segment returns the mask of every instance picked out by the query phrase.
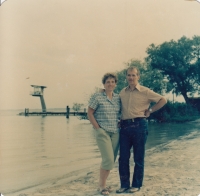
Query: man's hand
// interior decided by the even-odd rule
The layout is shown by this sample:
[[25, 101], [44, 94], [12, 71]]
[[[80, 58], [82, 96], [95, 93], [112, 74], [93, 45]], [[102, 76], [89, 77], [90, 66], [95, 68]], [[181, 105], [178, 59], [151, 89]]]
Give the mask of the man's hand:
[[167, 101], [163, 96], [154, 106], [149, 109], [147, 109], [144, 111], [144, 115], [147, 117], [149, 117], [151, 113], [152, 113], [158, 110], [164, 106], [167, 102]]
[[148, 117], [150, 116], [150, 112], [147, 108], [144, 113], [145, 116]]

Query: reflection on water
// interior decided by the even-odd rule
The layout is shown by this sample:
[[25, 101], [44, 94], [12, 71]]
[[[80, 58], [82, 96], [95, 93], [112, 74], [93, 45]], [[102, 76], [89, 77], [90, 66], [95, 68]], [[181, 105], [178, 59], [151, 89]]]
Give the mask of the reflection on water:
[[[12, 192], [54, 180], [65, 178], [74, 171], [79, 171], [86, 168], [89, 168], [100, 163], [101, 159], [100, 154], [96, 145], [94, 131], [90, 123], [86, 120], [80, 120], [75, 117], [71, 117], [68, 119], [62, 116], [36, 116], [28, 117], [8, 115], [0, 115], [1, 126], [0, 139], [0, 189], [5, 195]], [[149, 124], [149, 134], [146, 147], [150, 148], [160, 144], [164, 143], [195, 130], [195, 126], [194, 123], [189, 123], [185, 124]]]
[[146, 149], [148, 149], [157, 145], [165, 143], [178, 138], [179, 137], [183, 135], [188, 134], [192, 131], [199, 128], [199, 123], [198, 125], [192, 122], [188, 123], [183, 123], [179, 124], [169, 123], [159, 123], [149, 124], [149, 133], [146, 146]]
[[1, 164], [0, 171], [0, 189], [4, 194], [18, 190], [47, 182], [50, 180], [64, 177], [71, 172], [90, 167], [100, 162], [100, 156], [96, 145], [95, 144], [94, 133], [92, 128], [88, 121], [81, 121], [74, 117], [67, 119], [64, 117], [45, 117], [37, 116], [33, 117], [11, 116], [1, 116], [1, 122], [0, 155]]

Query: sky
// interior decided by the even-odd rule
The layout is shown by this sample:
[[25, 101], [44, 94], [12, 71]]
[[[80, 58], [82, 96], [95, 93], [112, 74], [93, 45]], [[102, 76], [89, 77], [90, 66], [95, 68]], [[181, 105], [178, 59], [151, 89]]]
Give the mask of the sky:
[[[90, 94], [94, 92], [95, 87], [102, 87], [101, 80], [103, 75], [107, 72], [115, 72], [124, 69], [126, 64], [132, 59], [143, 60], [146, 55], [146, 50], [149, 45], [153, 43], [157, 45], [161, 44], [166, 41], [177, 40], [183, 36], [191, 38], [195, 35], [200, 35], [200, 3], [194, 1], [176, 0], [150, 0], [146, 1], [126, 0], [34, 0], [7, 0], [0, 7], [0, 109], [4, 110], [8, 109], [41, 108], [39, 97], [34, 97], [29, 94], [34, 89], [29, 85], [37, 85], [46, 86], [44, 93], [44, 97], [47, 108], [65, 108], [68, 104], [70, 107], [75, 103], [86, 103]], [[177, 100], [182, 99], [180, 96]]]

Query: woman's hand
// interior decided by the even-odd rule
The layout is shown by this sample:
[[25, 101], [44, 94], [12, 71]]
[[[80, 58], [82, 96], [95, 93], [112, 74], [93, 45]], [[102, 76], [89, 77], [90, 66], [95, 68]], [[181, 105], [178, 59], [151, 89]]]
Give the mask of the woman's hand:
[[92, 125], [93, 125], [94, 129], [99, 129], [100, 127], [95, 118], [94, 117], [94, 112], [95, 110], [89, 107], [88, 108], [88, 118]]

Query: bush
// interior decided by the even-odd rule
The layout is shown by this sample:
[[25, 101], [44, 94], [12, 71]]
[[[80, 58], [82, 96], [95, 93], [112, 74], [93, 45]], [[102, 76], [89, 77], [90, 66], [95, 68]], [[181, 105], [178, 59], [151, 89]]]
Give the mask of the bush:
[[195, 108], [190, 105], [184, 104], [186, 103], [181, 103], [177, 102], [173, 103], [170, 101], [168, 101], [166, 105], [158, 111], [152, 114], [149, 118], [150, 122], [152, 120], [158, 122], [176, 122], [180, 123], [190, 121], [195, 120], [200, 117], [200, 115], [197, 109], [198, 108]]

